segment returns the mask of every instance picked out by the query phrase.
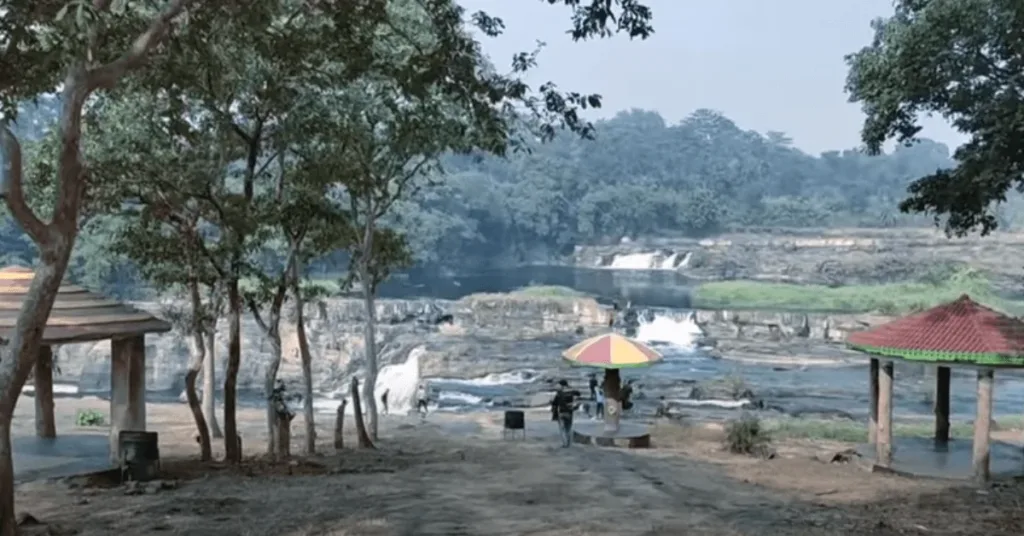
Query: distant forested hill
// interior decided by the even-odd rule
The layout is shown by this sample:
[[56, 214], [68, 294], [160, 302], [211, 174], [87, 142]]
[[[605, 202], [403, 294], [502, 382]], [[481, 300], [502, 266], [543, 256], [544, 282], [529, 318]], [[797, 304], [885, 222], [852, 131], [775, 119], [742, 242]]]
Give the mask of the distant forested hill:
[[[445, 173], [434, 186], [423, 190], [415, 202], [405, 202], [391, 224], [404, 230], [421, 268], [463, 270], [549, 260], [570, 252], [575, 244], [620, 240], [624, 236], [700, 236], [735, 227], [905, 226], [930, 224], [927, 218], [901, 215], [896, 207], [910, 180], [951, 165], [948, 147], [930, 140], [872, 158], [856, 150], [831, 151], [815, 157], [794, 148], [784, 133], [744, 131], [720, 113], [701, 109], [678, 124], [670, 125], [655, 111], [632, 110], [597, 124], [595, 140], [580, 140], [568, 135], [505, 159], [481, 155], [456, 155], [445, 158]], [[85, 226], [71, 275], [92, 286], [129, 285], [134, 272], [103, 250], [106, 221]], [[0, 224], [0, 245], [5, 262], [32, 260], [32, 248], [8, 218]], [[56, 103], [49, 99], [28, 107], [22, 117], [20, 132], [27, 138], [37, 137], [55, 116]], [[335, 272], [344, 266], [342, 252], [318, 266], [320, 272]], [[1005, 214], [1006, 225], [1014, 224], [1012, 211]]]

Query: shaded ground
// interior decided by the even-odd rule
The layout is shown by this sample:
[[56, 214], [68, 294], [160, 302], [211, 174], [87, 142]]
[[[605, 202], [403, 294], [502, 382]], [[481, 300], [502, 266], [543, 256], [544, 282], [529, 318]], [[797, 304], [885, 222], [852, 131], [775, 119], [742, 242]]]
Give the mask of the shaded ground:
[[[552, 424], [540, 412], [528, 415], [529, 438], [521, 442], [500, 442], [500, 415], [432, 415], [426, 424], [404, 418], [386, 418], [380, 451], [322, 449], [329, 455], [291, 464], [273, 465], [251, 461], [241, 467], [199, 466], [196, 462], [168, 461], [166, 468], [177, 484], [129, 496], [123, 488], [83, 487], [83, 481], [33, 482], [18, 487], [18, 506], [47, 524], [52, 534], [186, 534], [190, 536], [409, 535], [754, 535], [1017, 534], [1024, 523], [1024, 487], [1017, 483], [979, 489], [958, 484], [869, 474], [853, 465], [822, 462], [846, 445], [804, 441], [778, 445], [779, 457], [769, 461], [733, 456], [722, 451], [718, 431], [663, 423], [653, 433], [658, 448], [643, 452], [590, 447], [558, 448]], [[151, 407], [151, 422], [161, 431], [161, 452], [185, 455], [193, 451], [185, 406]], [[257, 445], [260, 411], [242, 412], [248, 450]], [[325, 419], [319, 428], [325, 436], [330, 427]], [[301, 418], [296, 420], [295, 431], [300, 432]]]

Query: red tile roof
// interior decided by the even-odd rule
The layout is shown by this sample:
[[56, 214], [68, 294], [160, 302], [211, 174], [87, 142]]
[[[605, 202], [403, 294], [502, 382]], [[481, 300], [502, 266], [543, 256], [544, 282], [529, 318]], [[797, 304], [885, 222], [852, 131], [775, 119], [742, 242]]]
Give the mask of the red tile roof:
[[853, 346], [932, 352], [971, 354], [996, 354], [1006, 356], [1024, 356], [1024, 321], [1003, 314], [975, 302], [965, 294], [955, 301], [931, 309], [904, 317], [868, 330], [852, 333], [846, 341]]

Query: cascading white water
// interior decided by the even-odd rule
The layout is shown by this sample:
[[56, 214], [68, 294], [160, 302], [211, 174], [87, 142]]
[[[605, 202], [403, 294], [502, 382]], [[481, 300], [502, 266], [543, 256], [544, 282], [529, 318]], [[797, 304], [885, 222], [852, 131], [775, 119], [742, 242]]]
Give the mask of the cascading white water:
[[654, 259], [657, 253], [632, 253], [634, 254], [615, 255], [611, 263], [607, 268], [611, 269], [634, 270], [648, 270], [652, 269]]
[[610, 263], [602, 268], [618, 270], [642, 270], [673, 271], [687, 266], [691, 256], [690, 252], [681, 253], [662, 250], [654, 252], [643, 253], [618, 254], [613, 256]]
[[[381, 411], [379, 397], [388, 390], [388, 400], [389, 412], [396, 413], [406, 413], [414, 407], [417, 387], [420, 380], [420, 358], [426, 351], [425, 347], [420, 346], [412, 350], [404, 363], [387, 365], [380, 369], [375, 386], [375, 394], [378, 398], [378, 408]], [[321, 412], [336, 412], [342, 400], [349, 398], [347, 388], [337, 392], [333, 398], [318, 398], [314, 400], [314, 407]], [[353, 415], [353, 406], [350, 400], [345, 412], [349, 415]]]
[[651, 320], [640, 318], [636, 337], [639, 341], [651, 344], [666, 344], [685, 349], [693, 349], [704, 334], [702, 329], [696, 323], [692, 315], [688, 315], [684, 318], [674, 318], [670, 316], [655, 315]]

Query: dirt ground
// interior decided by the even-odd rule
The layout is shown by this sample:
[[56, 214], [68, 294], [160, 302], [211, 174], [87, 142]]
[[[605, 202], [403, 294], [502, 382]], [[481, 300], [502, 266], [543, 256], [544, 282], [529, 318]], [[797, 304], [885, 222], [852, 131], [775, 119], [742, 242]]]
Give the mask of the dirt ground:
[[[871, 474], [853, 463], [827, 463], [829, 458], [849, 445], [805, 441], [777, 444], [777, 458], [763, 461], [723, 452], [720, 430], [664, 422], [654, 429], [655, 449], [631, 450], [580, 446], [558, 449], [552, 424], [541, 414], [528, 415], [529, 437], [524, 441], [501, 441], [499, 414], [431, 415], [425, 423], [402, 417], [384, 418], [378, 450], [357, 450], [351, 433], [342, 453], [323, 443], [320, 456], [274, 465], [253, 457], [238, 467], [198, 463], [188, 411], [183, 405], [151, 405], [149, 411], [150, 428], [159, 432], [167, 479], [136, 494], [100, 478], [29, 482], [17, 488], [18, 510], [40, 520], [34, 533], [94, 535], [175, 534], [192, 536], [577, 535], [859, 535], [917, 534], [982, 535], [1018, 534], [1024, 523], [1024, 483], [999, 483], [982, 489], [962, 483]], [[262, 448], [261, 410], [241, 411], [247, 451], [254, 455]], [[302, 417], [295, 419], [293, 451], [300, 452]], [[317, 425], [324, 439], [330, 438], [330, 415]]]

